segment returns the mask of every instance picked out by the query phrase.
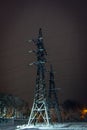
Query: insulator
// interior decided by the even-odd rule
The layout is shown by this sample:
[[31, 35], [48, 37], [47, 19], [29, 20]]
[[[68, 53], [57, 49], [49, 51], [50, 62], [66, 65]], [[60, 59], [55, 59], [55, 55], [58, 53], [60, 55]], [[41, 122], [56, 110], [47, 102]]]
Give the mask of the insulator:
[[39, 63], [44, 64], [46, 62], [44, 61], [39, 61]]
[[30, 66], [34, 64], [35, 63], [31, 63], [29, 64]]
[[45, 49], [39, 49], [39, 51], [43, 51]]
[[31, 50], [27, 52], [31, 53], [34, 51]]
[[27, 40], [24, 42], [29, 42], [29, 43], [33, 41], [31, 40]]
[[43, 41], [43, 37], [39, 37], [40, 42], [42, 39]]

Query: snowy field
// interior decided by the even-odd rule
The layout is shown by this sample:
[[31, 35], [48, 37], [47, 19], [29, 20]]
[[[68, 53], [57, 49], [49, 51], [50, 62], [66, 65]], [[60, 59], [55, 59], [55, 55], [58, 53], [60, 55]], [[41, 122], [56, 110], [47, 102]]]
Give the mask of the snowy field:
[[80, 122], [82, 123], [73, 123], [75, 122], [71, 123], [72, 122], [68, 123], [63, 123], [52, 125], [46, 126], [42, 125], [44, 126], [38, 125], [33, 126], [23, 125], [16, 129], [17, 130], [87, 130], [87, 123], [86, 122], [84, 123]]
[[45, 126], [34, 126], [22, 125], [18, 126], [14, 125], [0, 125], [0, 130], [87, 130], [87, 123], [86, 122], [84, 123], [65, 123], [53, 125]]
[[0, 130], [16, 130], [16, 126], [7, 125], [7, 127], [5, 124], [4, 126], [0, 126]]

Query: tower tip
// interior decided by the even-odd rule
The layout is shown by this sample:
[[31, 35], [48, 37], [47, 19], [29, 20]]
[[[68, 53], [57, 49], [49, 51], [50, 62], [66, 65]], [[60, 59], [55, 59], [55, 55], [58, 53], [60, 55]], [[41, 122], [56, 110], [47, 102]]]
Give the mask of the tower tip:
[[42, 28], [39, 28], [39, 37], [42, 37]]

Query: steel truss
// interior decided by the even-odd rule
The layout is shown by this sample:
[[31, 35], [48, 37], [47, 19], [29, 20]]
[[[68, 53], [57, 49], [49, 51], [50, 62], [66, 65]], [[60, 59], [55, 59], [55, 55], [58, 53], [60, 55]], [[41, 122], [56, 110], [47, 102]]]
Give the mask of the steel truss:
[[50, 68], [50, 72], [49, 75], [50, 73], [49, 86], [48, 99], [49, 106], [50, 118], [52, 119], [49, 121], [53, 123], [54, 122], [62, 122], [62, 119], [60, 109], [58, 98], [57, 92], [57, 88], [55, 86], [54, 74], [53, 69], [51, 64]]
[[35, 125], [39, 123], [49, 125], [50, 119], [48, 109], [47, 98], [46, 89], [45, 74], [45, 68], [46, 58], [45, 58], [47, 54], [43, 44], [42, 30], [40, 28], [39, 31], [39, 35], [37, 39], [36, 40], [32, 40], [36, 46], [36, 50], [32, 52], [35, 52], [37, 59], [37, 61], [32, 63], [35, 64], [37, 67], [37, 71], [36, 82], [35, 89], [34, 100], [32, 108], [29, 119], [28, 124], [29, 125], [33, 125], [31, 124]]

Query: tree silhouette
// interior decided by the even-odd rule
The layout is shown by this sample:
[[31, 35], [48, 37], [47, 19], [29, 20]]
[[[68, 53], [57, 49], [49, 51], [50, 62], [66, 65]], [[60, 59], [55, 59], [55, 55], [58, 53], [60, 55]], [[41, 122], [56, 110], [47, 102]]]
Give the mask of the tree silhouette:
[[78, 102], [74, 100], [69, 100], [69, 99], [65, 101], [64, 102], [62, 105], [63, 107], [66, 111], [73, 110], [73, 111], [81, 108], [81, 104]]
[[81, 110], [82, 106], [80, 103], [74, 100], [69, 100], [69, 99], [65, 101], [64, 101], [62, 105], [63, 111], [63, 115], [62, 113], [63, 117], [63, 120], [66, 121], [80, 121]]

